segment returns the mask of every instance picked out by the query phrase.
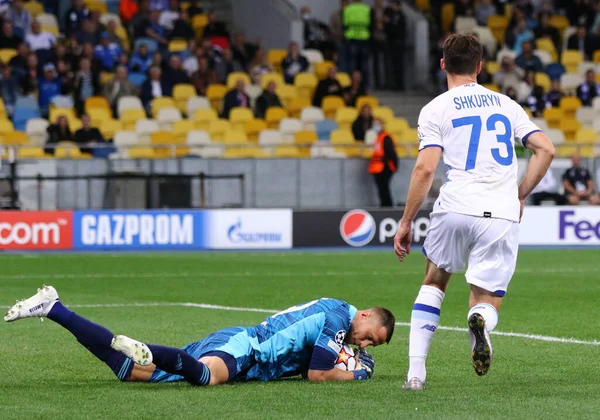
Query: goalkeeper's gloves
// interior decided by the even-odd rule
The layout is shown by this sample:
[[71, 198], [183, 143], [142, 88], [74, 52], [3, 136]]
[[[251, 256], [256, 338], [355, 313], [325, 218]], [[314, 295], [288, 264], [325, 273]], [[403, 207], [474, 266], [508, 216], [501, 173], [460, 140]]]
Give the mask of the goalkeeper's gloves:
[[372, 355], [371, 355], [365, 351], [360, 351], [358, 354], [358, 360], [360, 364], [359, 368], [354, 371], [354, 376], [355, 380], [370, 379], [373, 375], [375, 363]]

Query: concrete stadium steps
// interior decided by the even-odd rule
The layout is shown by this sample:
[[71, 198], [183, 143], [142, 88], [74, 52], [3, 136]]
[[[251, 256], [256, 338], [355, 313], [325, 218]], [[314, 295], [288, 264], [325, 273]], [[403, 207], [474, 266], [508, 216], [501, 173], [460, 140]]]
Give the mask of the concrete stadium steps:
[[391, 108], [396, 116], [407, 119], [411, 127], [416, 128], [419, 114], [423, 106], [425, 106], [433, 97], [427, 93], [411, 92], [375, 91], [371, 95], [378, 97], [381, 105], [387, 106]]

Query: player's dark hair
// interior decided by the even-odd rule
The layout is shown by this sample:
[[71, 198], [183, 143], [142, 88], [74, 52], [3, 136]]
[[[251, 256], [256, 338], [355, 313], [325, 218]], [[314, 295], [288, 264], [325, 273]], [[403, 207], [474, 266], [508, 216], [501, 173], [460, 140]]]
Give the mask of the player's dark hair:
[[483, 54], [483, 49], [482, 45], [474, 35], [466, 33], [452, 34], [447, 38], [443, 45], [443, 56], [447, 74], [455, 75], [471, 75], [476, 73], [477, 69], [477, 64], [482, 60]]
[[386, 327], [387, 334], [386, 339], [386, 343], [389, 343], [393, 335], [394, 330], [395, 326], [395, 317], [391, 311], [385, 308], [381, 307], [375, 307], [370, 309], [374, 313], [380, 318], [382, 326]]

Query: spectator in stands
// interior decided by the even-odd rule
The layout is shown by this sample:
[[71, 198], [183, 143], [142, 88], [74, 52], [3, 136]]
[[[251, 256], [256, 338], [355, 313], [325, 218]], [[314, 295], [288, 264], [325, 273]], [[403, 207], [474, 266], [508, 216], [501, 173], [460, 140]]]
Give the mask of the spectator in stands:
[[86, 58], [90, 60], [92, 73], [97, 77], [101, 73], [102, 64], [99, 59], [95, 55], [95, 46], [91, 43], [83, 43], [81, 53], [81, 58]]
[[166, 50], [168, 46], [168, 41], [166, 35], [166, 30], [159, 23], [160, 15], [162, 10], [155, 8], [151, 8], [148, 19], [144, 21], [141, 25], [143, 36], [150, 38], [154, 40], [158, 43], [160, 49]]
[[[181, 8], [178, 18], [174, 21], [173, 28], [170, 34], [170, 39], [187, 39], [191, 40], [195, 37], [195, 33], [190, 23], [190, 16], [187, 10]], [[194, 51], [190, 47], [189, 52]]]
[[36, 54], [32, 52], [30, 52], [27, 57], [26, 69], [24, 73], [21, 78], [20, 85], [21, 83], [21, 89], [24, 95], [28, 95], [37, 91], [38, 85], [38, 66], [39, 62]]
[[551, 169], [548, 169], [545, 175], [537, 186], [533, 190], [530, 197], [533, 205], [539, 206], [544, 201], [553, 201], [557, 205], [565, 205], [567, 201], [565, 196], [557, 192], [557, 183], [555, 178]]
[[13, 71], [19, 75], [19, 77], [25, 74], [27, 65], [27, 57], [30, 51], [26, 43], [22, 42], [17, 48], [17, 55], [11, 59], [9, 63]]
[[475, 17], [475, 11], [473, 3], [473, 0], [457, 0], [455, 3], [455, 15], [462, 17]]
[[488, 72], [487, 65], [487, 60], [483, 58], [482, 63], [482, 67], [481, 71], [477, 76], [477, 83], [482, 85], [487, 84], [491, 84], [493, 81], [493, 75]]
[[375, 26], [375, 18], [373, 10], [361, 0], [353, 0], [353, 3], [346, 7], [343, 12], [343, 20], [345, 40], [345, 45], [344, 49], [347, 53], [345, 60], [347, 67], [346, 71], [349, 73], [357, 70], [361, 72], [364, 77], [365, 83], [368, 86], [369, 74], [369, 64], [370, 54], [369, 47]]
[[386, 62], [385, 58], [386, 48], [386, 42], [385, 25], [384, 20], [386, 7], [384, 7], [383, 0], [375, 0], [373, 8], [374, 27], [371, 39], [371, 45], [374, 81], [374, 85], [375, 89], [385, 89], [385, 78]]
[[119, 10], [122, 23], [125, 25], [129, 24], [136, 13], [138, 13], [139, 8], [137, 0], [120, 0], [119, 5]]
[[324, 97], [329, 95], [342, 96], [343, 94], [343, 90], [339, 82], [336, 77], [337, 73], [337, 70], [335, 66], [331, 66], [328, 71], [328, 76], [323, 80], [319, 81], [312, 100], [313, 106], [317, 107], [321, 107], [322, 102]]
[[249, 65], [248, 71], [251, 77], [254, 84], [260, 85], [261, 83], [262, 76], [273, 71], [272, 65], [268, 62], [266, 57], [262, 49], [258, 49], [253, 60]]
[[594, 14], [593, 8], [589, 0], [572, 0], [570, 1], [565, 1], [564, 6], [566, 10], [566, 15], [569, 20], [571, 26], [575, 26], [579, 25], [583, 23], [586, 27], [589, 24], [588, 19], [593, 18]]
[[362, 107], [359, 115], [352, 125], [352, 130], [355, 140], [360, 141], [364, 141], [365, 139], [366, 132], [373, 127], [373, 122], [372, 109], [370, 105], [366, 104], [362, 106]]
[[149, 78], [142, 84], [141, 91], [141, 99], [148, 116], [151, 116], [152, 101], [156, 98], [158, 98], [171, 95], [171, 90], [166, 82], [166, 78], [161, 78], [162, 74], [162, 70], [158, 67], [152, 66], [149, 71]]
[[168, 31], [172, 31], [174, 28], [174, 24], [177, 19], [179, 19], [179, 15], [178, 0], [169, 0], [167, 8], [162, 10], [159, 20], [159, 24]]
[[119, 57], [122, 52], [121, 48], [116, 44], [110, 42], [110, 38], [109, 33], [103, 32], [100, 37], [100, 43], [95, 49], [95, 55], [98, 59], [102, 66], [102, 70], [108, 72], [112, 72], [116, 66], [119, 62]]
[[269, 82], [266, 88], [262, 93], [257, 99], [255, 109], [255, 114], [256, 118], [260, 119], [264, 119], [266, 115], [267, 109], [271, 107], [282, 107], [281, 101], [276, 93], [276, 89], [277, 85], [273, 82]]
[[223, 105], [222, 118], [228, 119], [231, 109], [238, 107], [250, 108], [250, 100], [249, 96], [245, 92], [245, 84], [242, 78], [236, 82], [235, 88], [229, 91], [225, 96], [223, 100]]
[[579, 25], [577, 29], [576, 33], [572, 35], [568, 38], [567, 47], [568, 50], [575, 50], [580, 52], [584, 58], [584, 60], [591, 60], [595, 49], [596, 45], [595, 41], [592, 36], [588, 35], [586, 27], [583, 25]]
[[190, 4], [188, 9], [187, 10], [189, 14], [192, 18], [197, 15], [202, 14], [204, 14], [204, 10], [200, 5], [201, 1], [199, 0], [194, 0], [189, 2]]
[[547, 108], [551, 108], [552, 104], [547, 101], [542, 87], [538, 85], [536, 85], [527, 99], [526, 105], [530, 110], [535, 118], [543, 118], [543, 111]]
[[64, 95], [72, 95], [74, 88], [74, 81], [75, 75], [71, 68], [71, 64], [63, 59], [57, 60], [56, 66], [58, 77], [61, 81], [61, 93]]
[[499, 70], [494, 73], [493, 82], [506, 94], [507, 89], [511, 87], [516, 90], [525, 75], [525, 71], [516, 65], [513, 59], [509, 56], [503, 56]]
[[385, 125], [383, 119], [375, 118], [372, 129], [377, 133], [377, 137], [373, 145], [373, 152], [369, 166], [369, 173], [373, 175], [377, 188], [381, 207], [393, 207], [393, 202], [390, 190], [390, 181], [398, 167], [398, 159], [393, 138], [384, 129]]
[[478, 25], [483, 27], [487, 27], [487, 22], [489, 17], [497, 14], [496, 6], [493, 4], [492, 0], [481, 0], [475, 7], [475, 14]]
[[362, 74], [358, 71], [352, 72], [351, 85], [343, 90], [343, 97], [347, 106], [355, 107], [358, 98], [367, 94], [362, 78]]
[[505, 95], [509, 97], [511, 99], [517, 102], [518, 102], [517, 93], [516, 89], [512, 86], [509, 86], [505, 91]]
[[47, 118], [49, 113], [49, 106], [53, 97], [61, 93], [62, 84], [60, 79], [57, 74], [55, 64], [49, 63], [44, 65], [43, 70], [43, 75], [38, 82], [38, 103], [42, 117]]
[[559, 79], [553, 79], [551, 82], [551, 87], [546, 96], [546, 101], [550, 103], [552, 107], [559, 107], [560, 101], [565, 95], [561, 87]]
[[209, 39], [203, 39], [202, 44], [202, 46], [201, 46], [204, 51], [205, 56], [208, 60], [210, 68], [214, 68], [218, 56], [217, 52], [217, 48], [214, 47]]
[[106, 30], [105, 32], [106, 34], [107, 32], [110, 43], [117, 45], [123, 50], [123, 44], [122, 39], [118, 36], [116, 32], [117, 30], [117, 25], [115, 21], [111, 19], [112, 20], [109, 20], [106, 26]]
[[[385, 78], [389, 89], [399, 91], [403, 91], [405, 87], [404, 78], [404, 59], [406, 31], [406, 20], [399, 1], [397, 0], [391, 0], [384, 11], [384, 29], [386, 40], [386, 68], [387, 70]], [[439, 69], [439, 59], [435, 66]]]
[[150, 67], [152, 63], [152, 58], [149, 53], [147, 45], [141, 44], [138, 51], [133, 55], [131, 59], [129, 65], [130, 72], [146, 73]]
[[538, 86], [536, 82], [536, 74], [534, 70], [530, 70], [526, 72], [525, 76], [519, 85], [517, 90], [518, 102], [521, 104], [526, 106], [528, 98], [532, 95], [536, 87]]
[[560, 32], [555, 28], [549, 25], [549, 20], [551, 15], [548, 13], [541, 13], [539, 17], [539, 25], [534, 29], [534, 33], [536, 40], [545, 38], [550, 39], [553, 43], [557, 52], [561, 50], [561, 43]]
[[581, 165], [579, 156], [576, 154], [571, 157], [572, 167], [565, 172], [562, 178], [566, 196], [570, 205], [577, 205], [581, 203], [581, 201], [586, 201], [591, 205], [596, 205], [600, 204], [600, 197], [595, 191], [594, 186], [594, 182], [588, 169]]
[[199, 60], [205, 56], [205, 50], [201, 47], [196, 47], [193, 52], [193, 55], [191, 55], [183, 61], [183, 68], [190, 77], [198, 70], [198, 66]]
[[147, 37], [146, 29], [147, 23], [150, 18], [150, 9], [149, 0], [139, 0], [138, 5], [138, 10], [133, 16], [129, 24], [130, 30], [133, 34], [135, 39]]
[[208, 60], [206, 57], [203, 56], [198, 59], [198, 67], [196, 71], [192, 74], [191, 79], [191, 83], [196, 89], [198, 95], [202, 96], [206, 96], [206, 92], [209, 85], [214, 84], [218, 82], [216, 72], [210, 68]]
[[13, 23], [14, 29], [15, 34], [20, 37], [23, 38], [29, 33], [31, 32], [32, 21], [33, 21], [31, 14], [28, 10], [24, 8], [24, 4], [23, 0], [13, 0], [11, 9], [6, 12], [4, 16], [5, 20]]
[[338, 52], [337, 56], [338, 60], [338, 66], [345, 69], [346, 66], [343, 60], [345, 59], [345, 53], [341, 49], [344, 40], [343, 19], [343, 9], [349, 4], [349, 0], [340, 0], [340, 8], [334, 11], [330, 16], [329, 29], [331, 40], [335, 45], [336, 49]]
[[93, 153], [93, 148], [99, 145], [103, 145], [107, 143], [100, 131], [97, 128], [91, 127], [91, 117], [85, 113], [81, 115], [82, 128], [76, 131], [74, 137], [74, 141], [79, 146], [81, 153]]
[[246, 42], [245, 34], [241, 33], [237, 33], [234, 37], [232, 47], [231, 47], [235, 60], [239, 62], [247, 72], [249, 63], [253, 60], [257, 50], [259, 49], [258, 43], [252, 43]]
[[66, 27], [66, 34], [69, 35], [79, 32], [81, 30], [83, 21], [89, 19], [91, 15], [90, 10], [86, 6], [84, 0], [73, 0], [73, 5], [67, 14]]
[[522, 53], [516, 57], [514, 61], [516, 65], [520, 67], [525, 70], [533, 70], [536, 72], [543, 72], [544, 67], [540, 59], [534, 53], [534, 46], [533, 41], [529, 40], [523, 42], [521, 47], [522, 49]]
[[162, 69], [164, 70], [166, 68], [166, 64], [160, 51], [155, 51], [155, 52], [152, 56], [152, 61], [151, 65], [158, 66]]
[[[226, 26], [224, 22], [218, 20], [216, 14], [215, 10], [211, 10], [207, 13], [208, 25], [204, 28], [203, 37], [209, 40], [214, 44], [220, 42], [219, 38], [220, 39], [224, 38], [228, 40], [230, 36]], [[229, 40], [225, 46], [229, 46]]]
[[127, 69], [122, 66], [118, 66], [115, 73], [115, 78], [106, 83], [103, 89], [103, 94], [107, 99], [110, 105], [113, 110], [113, 114], [117, 114], [116, 110], [119, 98], [126, 96], [137, 96], [138, 91], [134, 85], [127, 79]]
[[165, 87], [169, 90], [164, 96], [170, 96], [174, 86], [178, 84], [189, 84], [190, 80], [183, 68], [181, 60], [178, 55], [174, 54], [169, 59], [169, 63], [168, 67], [164, 70], [164, 77], [166, 81]]
[[218, 82], [225, 84], [230, 73], [241, 72], [244, 71], [240, 63], [235, 60], [233, 56], [232, 50], [229, 48], [227, 48], [222, 51], [222, 56], [216, 60], [215, 65], [215, 72], [217, 76]]
[[29, 46], [32, 51], [47, 50], [51, 50], [56, 43], [56, 39], [54, 35], [47, 32], [43, 32], [40, 23], [35, 20], [32, 24], [32, 32], [26, 35], [25, 40]]
[[17, 77], [12, 74], [11, 67], [8, 65], [3, 65], [1, 70], [0, 87], [0, 97], [3, 101], [5, 110], [9, 118], [12, 118], [17, 98], [19, 95], [19, 85]]
[[307, 72], [309, 68], [309, 64], [308, 60], [304, 56], [300, 54], [298, 44], [294, 42], [291, 42], [288, 50], [288, 54], [283, 60], [281, 64], [283, 70], [285, 82], [289, 84], [293, 84], [294, 79], [296, 75], [301, 72]]
[[577, 96], [581, 101], [583, 106], [592, 106], [592, 102], [595, 97], [600, 95], [600, 84], [596, 82], [596, 78], [594, 70], [588, 70], [586, 73], [586, 78], [585, 82], [578, 87], [576, 91]]
[[47, 129], [48, 137], [44, 149], [45, 153], [50, 155], [54, 154], [54, 149], [60, 142], [67, 141], [73, 141], [73, 137], [69, 127], [67, 118], [63, 115], [58, 115], [54, 124], [50, 124]]
[[23, 40], [22, 38], [16, 35], [13, 28], [13, 23], [6, 19], [2, 25], [2, 34], [0, 37], [0, 49], [16, 49]]
[[521, 14], [517, 14], [517, 17], [513, 27], [508, 27], [506, 31], [505, 42], [510, 48], [514, 50], [517, 55], [521, 54], [521, 47], [523, 42], [529, 40], [533, 40], [534, 38], [533, 32], [528, 28], [527, 23], [525, 16]]
[[90, 59], [82, 58], [79, 65], [79, 70], [75, 75], [74, 83], [75, 101], [75, 107], [79, 115], [83, 113], [85, 101], [90, 97], [98, 95], [100, 88], [97, 76], [96, 78], [92, 72]]

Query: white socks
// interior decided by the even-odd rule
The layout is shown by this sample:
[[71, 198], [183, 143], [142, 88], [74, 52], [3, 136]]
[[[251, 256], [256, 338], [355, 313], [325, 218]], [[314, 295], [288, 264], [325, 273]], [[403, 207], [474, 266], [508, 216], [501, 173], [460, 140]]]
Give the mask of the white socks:
[[484, 303], [478, 303], [468, 312], [467, 321], [473, 313], [479, 313], [483, 318], [485, 322], [485, 328], [489, 334], [495, 329], [498, 323], [498, 313], [494, 306], [490, 304]]
[[409, 380], [415, 377], [425, 383], [426, 377], [425, 361], [432, 341], [439, 324], [441, 304], [446, 294], [439, 289], [432, 286], [423, 285], [420, 290], [415, 302], [412, 312], [409, 345], [409, 358], [410, 360], [407, 378]]

